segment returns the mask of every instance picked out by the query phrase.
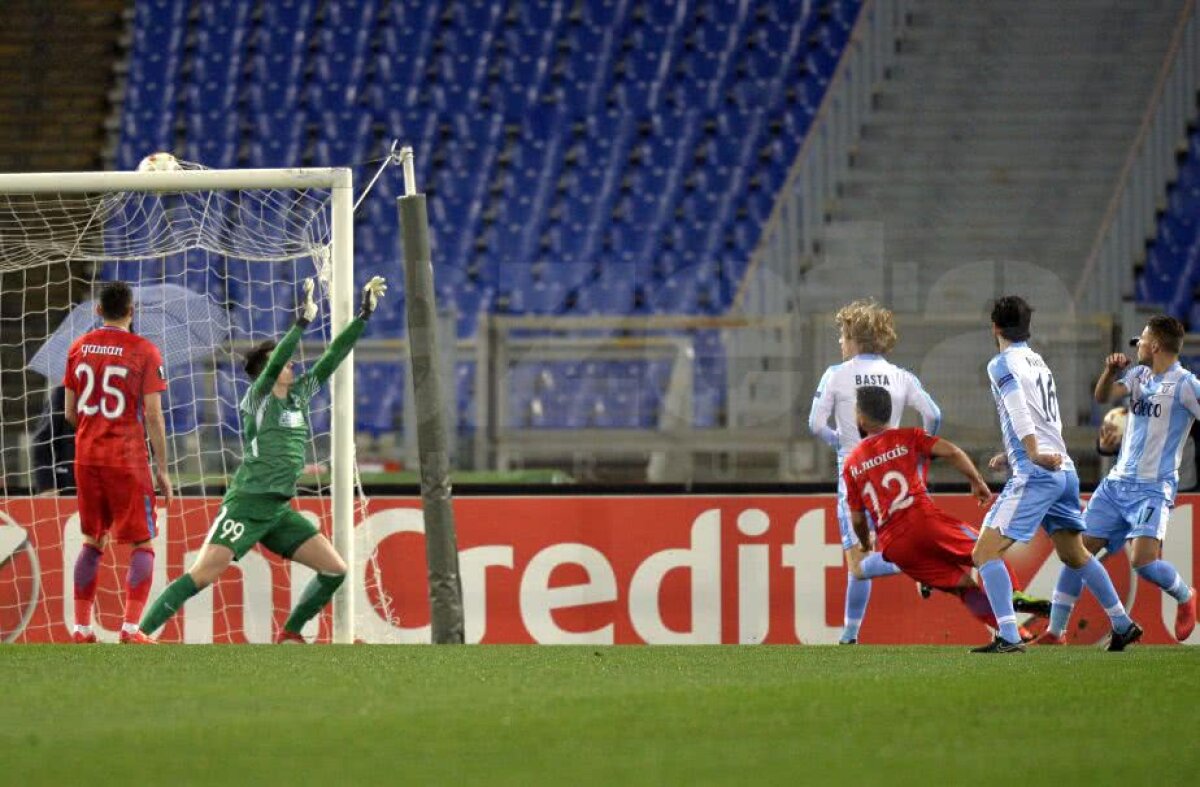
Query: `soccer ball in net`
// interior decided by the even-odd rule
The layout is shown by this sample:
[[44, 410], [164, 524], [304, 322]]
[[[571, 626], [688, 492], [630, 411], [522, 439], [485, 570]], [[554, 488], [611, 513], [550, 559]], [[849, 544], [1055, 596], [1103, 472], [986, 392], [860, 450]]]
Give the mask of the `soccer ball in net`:
[[175, 171], [181, 169], [178, 160], [171, 154], [167, 152], [155, 152], [143, 158], [138, 166], [137, 171], [144, 172]]

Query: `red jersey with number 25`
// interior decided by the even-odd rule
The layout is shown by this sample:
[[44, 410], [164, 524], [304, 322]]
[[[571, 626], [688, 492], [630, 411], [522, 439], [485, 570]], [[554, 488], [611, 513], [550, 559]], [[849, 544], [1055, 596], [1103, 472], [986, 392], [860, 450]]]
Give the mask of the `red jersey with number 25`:
[[866, 511], [875, 522], [879, 549], [910, 524], [924, 516], [939, 513], [929, 497], [924, 480], [923, 468], [930, 460], [932, 448], [939, 439], [918, 428], [893, 428], [869, 437], [860, 442], [845, 460], [843, 472], [849, 508], [853, 511]]
[[135, 467], [147, 467], [149, 459], [143, 422], [143, 394], [165, 391], [167, 386], [161, 353], [150, 340], [117, 327], [105, 326], [89, 332], [75, 341], [68, 352], [64, 387], [75, 392], [77, 420], [76, 433], [76, 460], [77, 464]]

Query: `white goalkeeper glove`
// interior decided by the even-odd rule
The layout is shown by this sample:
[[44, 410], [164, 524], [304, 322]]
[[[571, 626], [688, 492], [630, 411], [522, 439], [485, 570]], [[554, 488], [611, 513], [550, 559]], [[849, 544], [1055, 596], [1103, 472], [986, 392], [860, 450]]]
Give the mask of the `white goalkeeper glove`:
[[303, 288], [304, 294], [297, 310], [297, 324], [303, 328], [308, 326], [316, 317], [318, 312], [318, 308], [313, 297], [314, 287], [314, 282], [313, 278], [306, 278], [303, 283]]
[[385, 277], [375, 276], [364, 286], [363, 291], [360, 312], [360, 317], [365, 320], [368, 319], [378, 306], [378, 300], [386, 294], [387, 286]]

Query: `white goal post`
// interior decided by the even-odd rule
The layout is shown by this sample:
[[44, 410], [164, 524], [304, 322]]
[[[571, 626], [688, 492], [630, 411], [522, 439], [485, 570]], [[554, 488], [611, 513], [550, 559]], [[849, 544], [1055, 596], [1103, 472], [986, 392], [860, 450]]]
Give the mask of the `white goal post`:
[[[332, 332], [336, 332], [351, 321], [355, 305], [353, 225], [353, 175], [349, 168], [295, 168], [226, 170], [184, 169], [173, 171], [0, 174], [0, 197], [48, 195], [80, 195], [97, 196], [118, 192], [167, 193], [179, 194], [203, 191], [278, 190], [328, 190], [331, 196], [329, 227], [332, 272], [328, 283]], [[351, 572], [357, 571], [354, 551], [354, 375], [352, 354], [338, 368], [332, 377], [331, 456], [331, 509], [334, 546], [345, 560]], [[352, 574], [334, 597], [332, 641], [339, 643], [353, 643], [357, 579]], [[0, 237], [0, 250], [6, 243]]]

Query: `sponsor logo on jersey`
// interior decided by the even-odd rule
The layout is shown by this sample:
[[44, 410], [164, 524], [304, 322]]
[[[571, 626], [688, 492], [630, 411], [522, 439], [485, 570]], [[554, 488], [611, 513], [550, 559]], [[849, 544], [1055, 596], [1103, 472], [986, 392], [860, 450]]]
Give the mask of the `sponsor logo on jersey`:
[[855, 384], [857, 387], [868, 386], [890, 386], [891, 384], [888, 375], [884, 374], [855, 374]]
[[304, 414], [300, 411], [292, 410], [284, 410], [280, 416], [280, 425], [286, 428], [296, 428], [305, 426]]
[[1162, 413], [1162, 404], [1150, 401], [1149, 399], [1136, 399], [1131, 401], [1130, 406], [1130, 411], [1132, 415], [1146, 417], [1161, 417]]
[[850, 469], [852, 476], [856, 478], [873, 468], [891, 461], [909, 455], [909, 448], [905, 445], [898, 445], [879, 455], [870, 458], [856, 465], [851, 465]]

